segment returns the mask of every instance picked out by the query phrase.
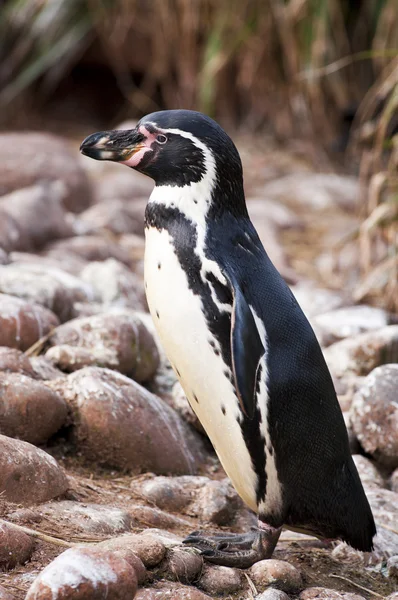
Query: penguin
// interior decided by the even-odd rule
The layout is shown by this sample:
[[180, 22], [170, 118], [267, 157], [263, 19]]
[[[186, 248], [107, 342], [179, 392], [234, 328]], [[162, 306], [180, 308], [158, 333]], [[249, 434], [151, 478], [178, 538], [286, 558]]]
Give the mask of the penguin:
[[376, 530], [371, 510], [349, 450], [348, 436], [331, 377], [315, 334], [293, 294], [270, 260], [248, 215], [245, 201], [241, 160], [233, 141], [214, 120], [196, 111], [168, 110], [146, 115], [133, 130], [98, 132], [83, 140], [80, 152], [95, 159], [119, 162], [152, 178], [155, 186], [147, 204], [145, 216], [145, 286], [149, 308], [162, 344], [191, 406], [208, 434], [223, 467], [240, 497], [258, 515], [258, 527], [245, 534], [206, 535], [200, 532], [191, 533], [183, 542], [199, 549], [208, 561], [221, 565], [245, 568], [260, 560], [271, 557], [283, 527], [329, 539], [341, 539], [359, 551], [371, 551]]

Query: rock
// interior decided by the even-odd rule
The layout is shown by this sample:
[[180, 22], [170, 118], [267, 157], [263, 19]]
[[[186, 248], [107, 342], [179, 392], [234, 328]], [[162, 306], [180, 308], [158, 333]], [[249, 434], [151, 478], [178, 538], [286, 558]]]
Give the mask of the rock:
[[321, 210], [338, 206], [344, 210], [353, 211], [358, 207], [359, 189], [358, 178], [346, 175], [340, 175], [329, 173], [293, 173], [285, 176], [266, 184], [263, 189], [263, 194], [264, 198], [273, 200], [282, 204], [294, 202], [310, 209]]
[[176, 529], [183, 527], [191, 526], [190, 522], [187, 521], [156, 508], [138, 505], [129, 505], [129, 513], [134, 520], [139, 525], [144, 525], [148, 527]]
[[43, 356], [32, 356], [30, 359], [30, 363], [32, 366], [35, 376], [39, 379], [47, 381], [64, 377], [65, 375], [64, 373], [55, 367], [53, 365], [50, 361]]
[[398, 555], [396, 555], [391, 557], [387, 560], [386, 567], [386, 574], [388, 578], [393, 580], [397, 582], [398, 584]]
[[371, 489], [367, 488], [367, 495], [375, 520], [377, 528], [377, 534], [374, 540], [374, 550], [371, 556], [371, 561], [374, 565], [379, 561], [398, 554], [398, 535], [397, 531], [398, 513], [398, 494], [387, 489], [377, 488]]
[[61, 254], [65, 253], [70, 255], [74, 255], [89, 262], [94, 261], [101, 261], [113, 258], [129, 266], [130, 260], [128, 251], [115, 242], [113, 237], [109, 238], [105, 236], [95, 235], [83, 235], [54, 242], [47, 247], [46, 255], [51, 257], [57, 257]]
[[324, 350], [324, 355], [327, 363], [333, 375], [340, 378], [348, 373], [353, 373], [359, 375], [367, 375], [370, 371], [383, 364], [398, 362], [398, 325], [390, 325], [379, 330], [361, 334], [352, 337], [333, 344]]
[[69, 488], [68, 480], [54, 458], [45, 452], [28, 443], [0, 435], [0, 492], [5, 500], [25, 505], [29, 505], [46, 501], [61, 495]]
[[288, 283], [297, 283], [297, 275], [291, 267], [289, 266], [287, 256], [279, 238], [279, 233], [276, 227], [268, 221], [260, 217], [256, 216], [253, 222], [262, 243], [267, 253], [275, 266]]
[[68, 531], [108, 535], [116, 535], [130, 530], [133, 524], [133, 520], [128, 511], [111, 506], [104, 506], [92, 503], [83, 503], [65, 500], [39, 505], [37, 509], [38, 514], [48, 522], [54, 526], [58, 523], [65, 523], [68, 527]]
[[396, 493], [398, 493], [398, 468], [396, 469], [395, 469], [391, 476], [390, 481], [391, 490]]
[[46, 272], [50, 269], [60, 270], [69, 274], [77, 277], [88, 262], [72, 254], [62, 253], [56, 254], [55, 252], [50, 256], [40, 254], [40, 255], [27, 252], [10, 252], [10, 262], [14, 265], [26, 269], [33, 269]]
[[150, 568], [159, 564], [165, 556], [166, 552], [165, 546], [155, 537], [151, 534], [125, 534], [99, 543], [97, 547], [112, 552], [116, 551], [119, 552], [130, 551], [140, 559], [145, 567]]
[[147, 199], [145, 199], [127, 200], [115, 199], [93, 205], [78, 217], [75, 224], [75, 230], [78, 235], [99, 234], [105, 229], [115, 235], [131, 233], [143, 235], [144, 231], [144, 216]]
[[92, 600], [118, 600], [134, 598], [137, 590], [137, 580], [134, 569], [126, 560], [101, 549], [95, 548], [76, 547], [68, 549], [51, 562], [39, 575], [30, 587], [26, 596], [26, 600], [65, 600], [69, 598], [84, 600], [88, 598]]
[[311, 320], [320, 339], [323, 346], [327, 346], [337, 341], [360, 334], [365, 332], [378, 330], [388, 325], [388, 314], [383, 310], [379, 308], [363, 305], [358, 305], [330, 311], [316, 316]]
[[256, 563], [249, 569], [249, 575], [255, 584], [259, 586], [269, 586], [271, 585], [287, 593], [296, 593], [303, 587], [301, 574], [294, 566], [285, 561], [270, 559], [268, 560], [263, 560]]
[[168, 550], [165, 562], [163, 569], [166, 576], [171, 578], [176, 581], [183, 583], [192, 583], [198, 579], [203, 567], [203, 558], [198, 554], [188, 550], [179, 548], [173, 548]]
[[311, 318], [339, 308], [345, 304], [346, 300], [342, 294], [330, 290], [312, 287], [312, 284], [304, 283], [306, 284], [301, 283], [291, 287], [293, 293], [303, 311], [311, 321]]
[[123, 264], [114, 259], [109, 259], [102, 262], [91, 262], [81, 271], [81, 279], [87, 283], [94, 289], [99, 300], [106, 306], [116, 306], [130, 308], [137, 310], [146, 310], [147, 305], [146, 302], [144, 286], [142, 280]]
[[199, 580], [199, 586], [206, 592], [210, 594], [230, 594], [242, 589], [241, 573], [236, 569], [224, 566], [206, 565]]
[[0, 196], [44, 180], [51, 181], [61, 180], [65, 188], [65, 195], [63, 202], [66, 208], [73, 212], [80, 212], [90, 205], [92, 197], [90, 183], [79, 162], [78, 155], [74, 155], [69, 149], [67, 140], [52, 134], [29, 132], [0, 133]]
[[22, 352], [14, 348], [4, 347], [0, 347], [0, 372], [13, 373], [19, 373], [30, 377], [35, 378], [36, 374], [28, 357]]
[[4, 570], [13, 569], [16, 565], [23, 564], [29, 560], [33, 552], [35, 545], [33, 538], [22, 532], [6, 522], [0, 521], [0, 570]]
[[139, 590], [136, 596], [136, 600], [209, 600], [213, 599], [209, 596], [192, 587], [174, 583], [165, 583], [161, 582], [152, 587]]
[[[25, 231], [19, 225], [17, 221], [3, 209], [0, 206], [0, 245], [2, 249], [2, 252], [10, 252], [15, 249], [26, 250], [30, 248], [30, 242]], [[10, 260], [4, 260], [4, 254], [0, 264], [8, 264]]]
[[222, 480], [209, 480], [197, 493], [194, 503], [190, 508], [190, 512], [200, 518], [203, 522], [224, 525], [230, 524], [239, 508], [243, 507], [242, 502], [228, 479]]
[[289, 596], [282, 591], [277, 589], [269, 588], [262, 593], [256, 596], [254, 600], [289, 600]]
[[83, 369], [71, 375], [65, 380], [48, 382], [51, 388], [61, 393], [74, 412], [75, 437], [77, 445], [84, 456], [101, 464], [105, 464], [137, 473], [144, 471], [151, 471], [155, 473], [193, 473], [204, 460], [202, 443], [198, 435], [191, 431], [178, 415], [158, 398], [133, 381], [114, 371], [92, 367]]
[[305, 589], [299, 596], [299, 600], [365, 600], [364, 597], [357, 594], [346, 592], [320, 587], [314, 587]]
[[63, 370], [71, 372], [86, 366], [100, 366], [116, 370], [140, 382], [148, 381], [154, 375], [159, 363], [159, 357], [156, 344], [148, 330], [138, 315], [131, 311], [123, 310], [117, 310], [87, 317], [82, 317], [68, 322], [57, 328], [49, 339], [49, 343], [52, 347], [46, 352], [46, 357]]
[[397, 402], [398, 378], [398, 364], [382, 365], [375, 369], [368, 375], [363, 384], [354, 397], [351, 408], [350, 416], [354, 432], [365, 451], [372, 455], [377, 461], [391, 468], [398, 467], [398, 406]]
[[135, 486], [133, 480], [132, 485], [134, 490], [137, 486], [137, 491], [149, 502], [154, 504], [162, 509], [174, 512], [185, 512], [185, 510], [196, 498], [197, 493], [204, 485], [210, 481], [207, 477], [195, 476], [167, 477], [159, 476], [146, 481], [142, 484]]
[[43, 444], [65, 424], [67, 417], [67, 405], [61, 397], [40, 382], [19, 373], [0, 373], [0, 433], [8, 436], [22, 439], [33, 444]]
[[361, 455], [356, 454], [352, 456], [353, 459], [363, 484], [366, 488], [370, 487], [375, 488], [381, 488], [385, 487], [385, 483], [383, 478], [377, 468], [372, 461]]
[[398, 600], [398, 592], [396, 592], [392, 594], [387, 597], [386, 596], [386, 600]]
[[44, 182], [12, 192], [0, 198], [0, 210], [4, 210], [8, 214], [16, 221], [25, 241], [23, 247], [13, 246], [13, 250], [34, 249], [39, 249], [50, 241], [71, 236], [73, 232], [66, 218], [66, 213], [62, 203], [66, 195], [66, 187], [60, 182]]
[[9, 263], [10, 262], [10, 258], [8, 254], [4, 251], [4, 249], [0, 247], [0, 265], [5, 265]]
[[130, 169], [125, 171], [119, 168], [112, 173], [107, 174], [98, 180], [95, 189], [95, 197], [97, 203], [109, 203], [115, 200], [131, 202], [132, 200], [137, 203], [145, 199], [145, 204], [140, 210], [142, 215], [144, 214], [145, 206], [153, 188], [153, 182], [147, 177]]
[[305, 225], [304, 221], [292, 210], [285, 205], [268, 199], [264, 199], [262, 193], [259, 189], [259, 195], [247, 198], [246, 202], [250, 218], [252, 222], [259, 221], [266, 221], [270, 222], [276, 227], [281, 230], [292, 229], [304, 230]]
[[205, 431], [203, 427], [198, 418], [191, 407], [188, 401], [184, 391], [179, 381], [176, 381], [172, 389], [171, 398], [168, 404], [174, 408], [181, 416], [185, 421], [191, 425], [198, 431], [204, 435], [206, 435]]
[[73, 316], [73, 303], [80, 301], [86, 301], [95, 299], [93, 290], [77, 278], [59, 269], [51, 268], [44, 269], [43, 265], [31, 265], [19, 266], [12, 264], [5, 266], [0, 266], [0, 292], [13, 295], [25, 300], [36, 303], [51, 310], [64, 322]]
[[23, 351], [29, 348], [42, 337], [46, 335], [60, 323], [55, 314], [39, 305], [25, 301], [10, 295], [0, 293], [0, 345], [14, 348], [18, 348]]
[[14, 600], [14, 596], [11, 595], [4, 587], [0, 585], [0, 600]]

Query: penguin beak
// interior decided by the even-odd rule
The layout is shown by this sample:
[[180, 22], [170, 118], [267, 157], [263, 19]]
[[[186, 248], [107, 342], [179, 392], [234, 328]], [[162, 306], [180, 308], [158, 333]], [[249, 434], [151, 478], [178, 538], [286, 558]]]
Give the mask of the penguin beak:
[[80, 147], [80, 152], [84, 155], [97, 160], [108, 160], [118, 162], [123, 162], [128, 160], [137, 152], [145, 146], [143, 143], [145, 139], [144, 135], [135, 129], [133, 130], [119, 130], [98, 132], [90, 135], [83, 141]]

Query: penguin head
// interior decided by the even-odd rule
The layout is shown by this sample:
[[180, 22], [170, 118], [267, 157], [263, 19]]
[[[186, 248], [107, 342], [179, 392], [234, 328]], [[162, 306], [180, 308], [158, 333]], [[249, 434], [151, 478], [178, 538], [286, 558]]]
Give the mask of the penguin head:
[[87, 137], [81, 145], [80, 150], [83, 154], [97, 160], [109, 160], [122, 163], [152, 178], [157, 186], [176, 186], [181, 188], [202, 182], [210, 196], [218, 188], [226, 194], [243, 194], [243, 182], [241, 161], [237, 150], [231, 139], [219, 125], [209, 117], [199, 112], [186, 110], [170, 110], [156, 112], [143, 117], [134, 129], [97, 132]]

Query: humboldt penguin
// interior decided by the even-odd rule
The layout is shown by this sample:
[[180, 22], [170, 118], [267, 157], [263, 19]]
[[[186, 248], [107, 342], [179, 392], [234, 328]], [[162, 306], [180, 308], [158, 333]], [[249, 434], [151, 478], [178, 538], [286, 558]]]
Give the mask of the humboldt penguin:
[[169, 110], [148, 114], [131, 130], [101, 132], [90, 135], [81, 145], [81, 153], [95, 159], [120, 162], [152, 178], [156, 182], [145, 213], [145, 285], [149, 308], [164, 349], [193, 409], [205, 429], [226, 472], [241, 498], [258, 516], [258, 527], [243, 535], [206, 535], [195, 531], [184, 542], [200, 549], [207, 560], [219, 564], [244, 568], [271, 556], [283, 527], [330, 539], [341, 539], [360, 551], [370, 551], [376, 530], [371, 510], [350, 453], [347, 432], [329, 371], [314, 333], [293, 294], [270, 260], [248, 215], [245, 201], [241, 160], [234, 143], [215, 121], [199, 112], [184, 110]]

